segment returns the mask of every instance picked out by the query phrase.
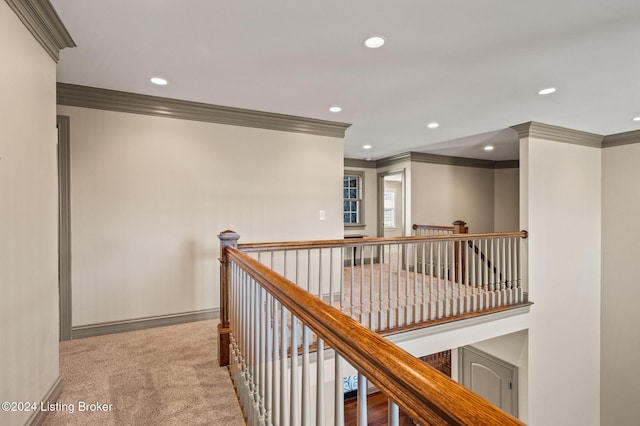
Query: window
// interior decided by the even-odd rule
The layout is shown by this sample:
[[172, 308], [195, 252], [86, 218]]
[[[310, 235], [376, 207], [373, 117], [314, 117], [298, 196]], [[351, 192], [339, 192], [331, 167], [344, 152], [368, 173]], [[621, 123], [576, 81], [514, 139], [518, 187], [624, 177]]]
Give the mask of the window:
[[391, 191], [384, 191], [384, 215], [383, 219], [385, 228], [395, 228], [395, 192]]
[[362, 207], [364, 198], [363, 181], [364, 172], [354, 171], [345, 171], [343, 182], [343, 195], [344, 201], [343, 206], [344, 222], [345, 226], [351, 227], [360, 226], [364, 226], [363, 214]]

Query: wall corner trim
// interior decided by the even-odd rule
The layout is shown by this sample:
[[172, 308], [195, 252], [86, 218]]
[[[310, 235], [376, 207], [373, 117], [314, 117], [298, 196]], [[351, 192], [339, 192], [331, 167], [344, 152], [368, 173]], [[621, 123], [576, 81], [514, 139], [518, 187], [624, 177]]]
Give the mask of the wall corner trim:
[[604, 148], [640, 143], [640, 130], [631, 131], [605, 136], [602, 145], [603, 149]]
[[156, 327], [175, 325], [190, 322], [220, 318], [220, 309], [207, 309], [196, 311], [149, 317], [138, 318], [134, 319], [108, 322], [72, 327], [71, 338], [73, 339], [98, 336], [103, 335], [123, 332], [139, 330]]
[[49, 412], [50, 411], [44, 411], [40, 408], [49, 404], [55, 404], [58, 400], [63, 390], [63, 383], [62, 379], [59, 375], [49, 390], [42, 400], [41, 400], [37, 410], [33, 411], [31, 415], [25, 424], [29, 426], [33, 426], [40, 425], [44, 420]]
[[58, 105], [72, 106], [162, 117], [264, 129], [309, 134], [339, 138], [343, 138], [346, 130], [351, 124], [295, 116], [194, 102], [154, 96], [62, 83], [57, 83], [57, 101]]
[[597, 148], [602, 148], [604, 136], [597, 134], [551, 125], [535, 122], [534, 121], [511, 126], [511, 128], [517, 131], [520, 139], [528, 137], [536, 138]]
[[56, 12], [49, 0], [4, 0], [16, 14], [26, 27], [47, 52], [55, 62], [59, 62], [59, 51], [64, 48], [71, 47], [76, 47], [75, 43]]

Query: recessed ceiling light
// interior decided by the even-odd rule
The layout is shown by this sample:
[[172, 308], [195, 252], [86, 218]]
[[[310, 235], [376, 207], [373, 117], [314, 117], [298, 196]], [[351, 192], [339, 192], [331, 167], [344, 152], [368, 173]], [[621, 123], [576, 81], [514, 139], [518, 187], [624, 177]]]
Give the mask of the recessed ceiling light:
[[370, 157], [368, 157], [364, 160], [366, 161], [370, 161], [373, 159]]
[[163, 86], [168, 84], [168, 81], [165, 79], [158, 77], [153, 77], [149, 80], [154, 84]]
[[373, 146], [366, 144], [368, 145], [363, 145], [362, 148], [366, 150], [373, 148], [371, 147]]
[[548, 88], [546, 88], [539, 91], [538, 94], [542, 95], [546, 95], [554, 93], [557, 89], [558, 88], [552, 87]]
[[379, 36], [374, 36], [365, 40], [365, 46], [372, 49], [381, 47], [385, 44], [385, 40], [383, 37]]
[[432, 129], [440, 127], [439, 126], [439, 124], [435, 122], [432, 122], [428, 124], [427, 127]]
[[335, 113], [343, 111], [341, 110], [343, 109], [339, 106], [335, 105], [336, 106], [331, 106], [329, 109], [330, 111]]
[[495, 148], [493, 146], [489, 145], [487, 146], [485, 146], [484, 149], [486, 151], [491, 151]]
[[640, 121], [640, 116], [636, 116], [638, 117], [635, 117], [631, 120], [636, 121]]

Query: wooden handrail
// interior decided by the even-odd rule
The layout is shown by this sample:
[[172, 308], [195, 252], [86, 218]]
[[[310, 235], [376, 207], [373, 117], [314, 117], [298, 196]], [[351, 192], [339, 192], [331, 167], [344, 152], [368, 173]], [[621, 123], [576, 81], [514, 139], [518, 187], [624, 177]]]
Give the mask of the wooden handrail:
[[298, 318], [367, 378], [419, 424], [442, 425], [523, 425], [520, 421], [443, 375], [382, 337], [366, 328], [347, 316], [236, 248], [227, 246], [223, 257], [235, 263], [248, 274], [289, 311]]
[[417, 243], [433, 241], [460, 241], [507, 237], [514, 237], [527, 238], [527, 231], [519, 231], [517, 232], [489, 233], [467, 234], [433, 235], [435, 236], [412, 236], [384, 238], [380, 237], [373, 237], [343, 240], [345, 239], [284, 242], [275, 242], [238, 244], [238, 248], [245, 252], [255, 252], [266, 251], [311, 249], [330, 248], [349, 247], [371, 245], [396, 244], [401, 243]]
[[427, 225], [413, 224], [412, 229], [417, 230], [421, 229], [428, 230], [441, 230], [452, 231], [454, 230], [454, 226], [450, 226], [432, 225]]

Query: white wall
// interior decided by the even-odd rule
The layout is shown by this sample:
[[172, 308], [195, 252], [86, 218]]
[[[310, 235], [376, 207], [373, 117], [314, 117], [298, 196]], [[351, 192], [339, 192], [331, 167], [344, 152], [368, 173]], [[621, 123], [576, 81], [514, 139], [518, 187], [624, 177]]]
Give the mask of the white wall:
[[529, 334], [529, 420], [531, 425], [598, 425], [600, 416], [600, 332], [601, 154], [601, 149], [565, 143], [529, 138], [521, 142], [521, 174], [521, 182], [527, 186], [522, 192], [521, 218], [527, 221], [520, 226], [529, 231], [528, 245], [529, 261], [529, 297], [533, 302]]
[[634, 425], [638, 423], [637, 400], [640, 390], [640, 366], [638, 362], [640, 351], [640, 333], [637, 328], [640, 323], [640, 310], [637, 305], [640, 298], [640, 289], [638, 275], [638, 245], [640, 241], [640, 228], [637, 223], [640, 216], [640, 199], [637, 188], [640, 181], [640, 143], [603, 149], [602, 160], [602, 234], [602, 267], [601, 378], [602, 382], [601, 393], [601, 425]]
[[411, 200], [412, 206], [411, 210], [413, 223], [433, 225], [449, 225], [456, 220], [465, 220], [471, 233], [486, 232], [492, 232], [494, 225], [494, 170], [490, 169], [412, 162], [411, 167]]
[[519, 225], [519, 169], [515, 168], [511, 169], [495, 169], [494, 174], [494, 232], [508, 232], [520, 230]]
[[[71, 146], [72, 288], [73, 326], [219, 308], [218, 232], [231, 229], [241, 234], [241, 242], [249, 242], [341, 238], [343, 234], [341, 190], [343, 171], [342, 162], [343, 154], [342, 139], [71, 107], [60, 106], [57, 113], [70, 116]], [[319, 210], [326, 211], [326, 220], [320, 221]]]
[[[55, 63], [35, 39], [5, 2], [0, 2], [0, 49], [4, 59], [0, 68], [0, 119], [2, 123], [2, 135], [0, 142], [0, 340], [0, 401], [40, 401], [56, 382], [59, 373], [58, 358], [58, 336], [57, 225], [57, 186], [55, 96]], [[0, 411], [0, 425], [23, 425], [31, 413], [27, 412], [15, 413]]]

